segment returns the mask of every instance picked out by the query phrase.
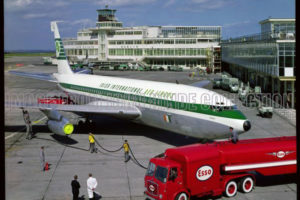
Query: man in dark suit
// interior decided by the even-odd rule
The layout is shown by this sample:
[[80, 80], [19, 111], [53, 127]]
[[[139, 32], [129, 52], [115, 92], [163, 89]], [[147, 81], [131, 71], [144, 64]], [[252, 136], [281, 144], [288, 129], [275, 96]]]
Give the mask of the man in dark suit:
[[78, 200], [79, 192], [80, 185], [78, 181], [77, 180], [78, 176], [76, 174], [74, 177], [74, 180], [72, 180], [71, 185], [72, 186], [73, 200]]
[[23, 110], [23, 115], [24, 121], [26, 125], [26, 139], [30, 140], [31, 138], [32, 140], [33, 135], [32, 128], [32, 124], [30, 119], [29, 114], [27, 110]]

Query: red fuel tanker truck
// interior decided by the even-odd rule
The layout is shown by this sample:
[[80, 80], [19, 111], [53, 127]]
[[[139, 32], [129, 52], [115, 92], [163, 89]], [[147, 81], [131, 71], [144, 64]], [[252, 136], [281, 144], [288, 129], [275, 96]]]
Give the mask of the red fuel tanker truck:
[[257, 139], [241, 140], [235, 144], [230, 141], [226, 141], [203, 144], [196, 144], [175, 148], [171, 148], [166, 150], [163, 157], [157, 157], [150, 159], [149, 165], [144, 179], [146, 189], [145, 194], [148, 199], [167, 200], [187, 200], [190, 196], [195, 196], [199, 197], [208, 195], [217, 196], [224, 194], [229, 197], [235, 196], [238, 190], [245, 193], [249, 193], [253, 190], [255, 183], [255, 173], [259, 173], [264, 176], [296, 173], [297, 164], [296, 159], [296, 136], [284, 137]]

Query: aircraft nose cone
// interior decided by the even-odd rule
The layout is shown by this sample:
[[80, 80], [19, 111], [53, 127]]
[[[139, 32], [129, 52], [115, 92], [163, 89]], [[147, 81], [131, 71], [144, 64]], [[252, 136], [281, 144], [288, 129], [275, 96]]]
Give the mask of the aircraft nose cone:
[[244, 130], [247, 131], [251, 129], [251, 125], [250, 121], [245, 121], [243, 125]]

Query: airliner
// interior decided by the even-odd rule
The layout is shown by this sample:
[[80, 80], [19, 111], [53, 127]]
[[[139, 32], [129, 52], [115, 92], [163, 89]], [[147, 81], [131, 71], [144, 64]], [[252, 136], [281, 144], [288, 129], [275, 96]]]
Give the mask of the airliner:
[[40, 74], [16, 71], [10, 71], [10, 73], [15, 75], [43, 80], [57, 83], [58, 87], [65, 92], [71, 95], [86, 97], [91, 100], [72, 105], [67, 105], [45, 104], [17, 102], [18, 103], [6, 103], [6, 105], [22, 108], [33, 108], [41, 110], [48, 118], [47, 124], [50, 130], [54, 133], [64, 135], [71, 135], [74, 129], [68, 119], [61, 115], [58, 111], [65, 111], [87, 116], [91, 114], [96, 115], [108, 115], [128, 120], [145, 125], [162, 129], [191, 137], [203, 139], [211, 139], [228, 138], [229, 130], [230, 126], [239, 134], [246, 132], [251, 129], [251, 124], [242, 112], [237, 107], [234, 103], [224, 96], [210, 90], [203, 88], [203, 84], [187, 85], [152, 81], [138, 80], [123, 78], [93, 75], [84, 73], [77, 73], [71, 70], [58, 29], [57, 22], [51, 22], [51, 30], [54, 34], [56, 49], [56, 55], [58, 62], [58, 72], [50, 75], [38, 73]]

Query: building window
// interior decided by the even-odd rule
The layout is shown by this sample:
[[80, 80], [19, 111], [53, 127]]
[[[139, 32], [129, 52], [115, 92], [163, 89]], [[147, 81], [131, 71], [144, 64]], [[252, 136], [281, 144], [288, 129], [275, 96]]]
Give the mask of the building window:
[[285, 66], [284, 61], [284, 56], [279, 56], [279, 65], [280, 67], [284, 67]]
[[293, 57], [291, 56], [286, 56], [285, 59], [285, 67], [293, 67]]
[[279, 76], [284, 76], [284, 69], [285, 68], [281, 67], [279, 69]]

